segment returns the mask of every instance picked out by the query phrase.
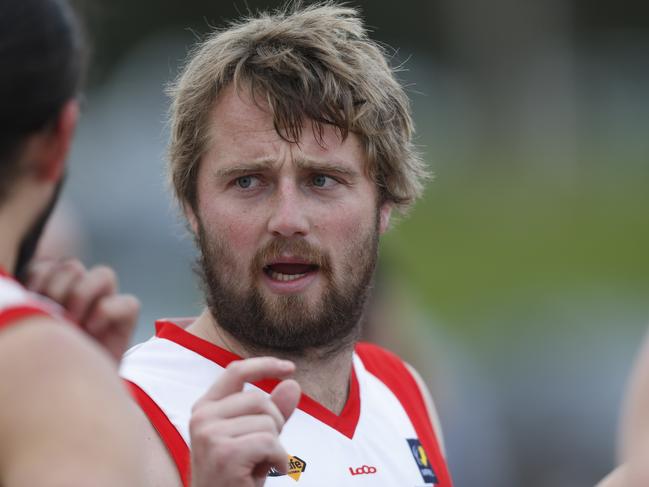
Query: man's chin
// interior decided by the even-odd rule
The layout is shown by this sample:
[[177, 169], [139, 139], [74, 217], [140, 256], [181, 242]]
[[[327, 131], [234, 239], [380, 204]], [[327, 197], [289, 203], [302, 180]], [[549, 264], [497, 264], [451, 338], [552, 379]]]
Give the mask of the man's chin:
[[301, 292], [289, 293], [277, 293], [265, 286], [261, 286], [260, 293], [263, 303], [265, 312], [270, 315], [280, 315], [284, 316], [288, 314], [295, 316], [307, 316], [311, 317], [322, 308], [324, 299], [324, 291], [312, 288]]

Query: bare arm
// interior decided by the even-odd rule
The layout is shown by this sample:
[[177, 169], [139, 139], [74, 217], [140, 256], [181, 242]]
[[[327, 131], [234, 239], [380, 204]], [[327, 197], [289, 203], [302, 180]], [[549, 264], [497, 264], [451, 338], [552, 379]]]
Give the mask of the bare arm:
[[624, 403], [621, 425], [619, 455], [621, 460], [626, 460], [645, 445], [649, 437], [649, 339], [645, 338], [645, 342], [640, 352], [632, 373]]
[[105, 352], [77, 331], [46, 318], [27, 318], [17, 326], [4, 330], [0, 334], [0, 449], [0, 484], [4, 487], [73, 487], [80, 486], [107, 487], [111, 486], [136, 487], [144, 486], [141, 460], [142, 442], [126, 391], [115, 373], [114, 365]]
[[167, 448], [155, 429], [149, 421], [147, 417], [136, 403], [132, 402], [133, 413], [138, 424], [137, 428], [145, 442], [143, 453], [143, 467], [145, 471], [146, 480], [142, 484], [142, 486], [149, 487], [182, 487], [182, 482], [177, 468]]
[[619, 460], [624, 463], [603, 480], [597, 487], [643, 487], [649, 483], [649, 424], [649, 339], [645, 337], [645, 342], [637, 358], [629, 383], [622, 412], [619, 436]]

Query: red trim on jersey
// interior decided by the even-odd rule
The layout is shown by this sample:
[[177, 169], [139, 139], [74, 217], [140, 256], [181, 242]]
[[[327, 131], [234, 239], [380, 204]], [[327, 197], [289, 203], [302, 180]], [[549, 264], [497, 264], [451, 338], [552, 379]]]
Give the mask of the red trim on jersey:
[[446, 462], [441, 452], [421, 389], [416, 381], [401, 359], [392, 353], [375, 345], [367, 343], [359, 343], [356, 347], [356, 351], [368, 372], [375, 376], [388, 387], [400, 402], [411, 421], [422, 446], [433, 462], [434, 469], [439, 481], [438, 487], [452, 487], [452, 483]]
[[3, 278], [10, 280], [13, 283], [17, 284], [22, 288], [24, 288], [24, 286], [16, 277], [5, 270], [4, 268], [0, 267], [0, 277]]
[[21, 305], [1, 310], [0, 311], [0, 329], [7, 327], [20, 320], [34, 316], [50, 316], [50, 314], [44, 310], [36, 306], [28, 305]]
[[[307, 395], [303, 394], [298, 405], [299, 409], [351, 439], [354, 435], [360, 415], [360, 397], [358, 381], [355, 372], [352, 367], [348, 399], [339, 416], [335, 414]], [[241, 357], [217, 346], [188, 332], [171, 321], [159, 320], [156, 324], [156, 337], [167, 339], [197, 353], [207, 359], [225, 368], [230, 362], [243, 359]], [[253, 384], [269, 394], [280, 381], [274, 379], [267, 379]]]
[[190, 452], [189, 448], [182, 437], [163, 411], [159, 407], [139, 386], [130, 381], [123, 379], [129, 390], [132, 396], [144, 412], [166, 446], [177, 468], [184, 486], [189, 487], [190, 483]]

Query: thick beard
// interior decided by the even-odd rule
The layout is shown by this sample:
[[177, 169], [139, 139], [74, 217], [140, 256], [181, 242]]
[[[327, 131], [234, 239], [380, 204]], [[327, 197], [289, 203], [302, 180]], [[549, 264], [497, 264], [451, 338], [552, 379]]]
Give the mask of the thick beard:
[[[200, 221], [196, 240], [200, 253], [196, 268], [202, 280], [208, 308], [219, 326], [236, 339], [251, 352], [258, 353], [270, 352], [287, 357], [301, 357], [309, 353], [317, 353], [320, 357], [330, 354], [356, 343], [360, 334], [361, 320], [376, 265], [378, 250], [378, 219], [371, 231], [357, 239], [351, 239], [340, 272], [341, 282], [336, 282], [329, 257], [302, 239], [276, 238], [258, 252], [252, 262], [249, 274], [238, 281], [234, 255], [230, 247], [218, 238], [209, 238]], [[309, 303], [304, 296], [297, 295], [264, 297], [256, 285], [261, 277], [263, 263], [279, 256], [284, 251], [318, 264], [321, 275], [326, 281], [326, 289], [317, 303]], [[249, 287], [243, 284], [248, 279]]]
[[24, 282], [29, 265], [36, 252], [40, 239], [45, 229], [47, 223], [58, 201], [64, 182], [65, 177], [62, 177], [55, 187], [54, 192], [49, 202], [39, 215], [22, 240], [19, 246], [17, 259], [14, 268], [14, 275], [19, 281]]

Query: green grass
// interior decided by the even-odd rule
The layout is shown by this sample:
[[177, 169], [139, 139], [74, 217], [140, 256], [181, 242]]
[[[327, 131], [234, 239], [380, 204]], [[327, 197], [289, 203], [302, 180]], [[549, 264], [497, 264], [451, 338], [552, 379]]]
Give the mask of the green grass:
[[624, 176], [583, 179], [569, 186], [554, 181], [534, 179], [527, 175], [502, 172], [472, 173], [446, 177], [442, 173], [428, 189], [426, 195], [410, 216], [397, 224], [384, 240], [384, 264], [409, 283], [421, 302], [444, 321], [466, 333], [480, 333], [485, 326], [493, 326], [493, 320], [508, 316], [513, 308], [542, 306], [548, 296], [565, 296], [582, 295], [592, 289], [611, 289], [649, 297], [649, 185], [642, 177]]

